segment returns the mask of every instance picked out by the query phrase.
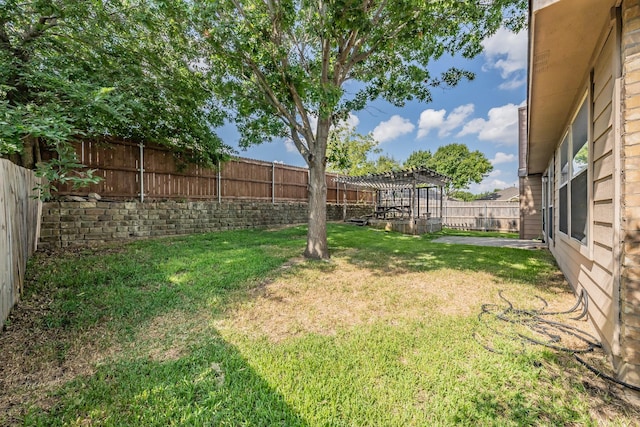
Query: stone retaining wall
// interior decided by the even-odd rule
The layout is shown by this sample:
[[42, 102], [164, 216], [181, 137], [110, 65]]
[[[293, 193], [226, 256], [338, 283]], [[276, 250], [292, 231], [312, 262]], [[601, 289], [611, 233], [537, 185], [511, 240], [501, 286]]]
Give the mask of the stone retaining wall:
[[[136, 202], [112, 202], [100, 201], [68, 202], [45, 202], [43, 210], [39, 248], [57, 248], [75, 245], [88, 245], [113, 241], [183, 234], [191, 234], [234, 229], [261, 228], [306, 223], [308, 219], [308, 208], [306, 203], [225, 202], [177, 202], [173, 201], [144, 203]], [[373, 206], [349, 205], [347, 209], [347, 218], [369, 214], [373, 211]], [[343, 220], [344, 205], [327, 205], [327, 220]]]

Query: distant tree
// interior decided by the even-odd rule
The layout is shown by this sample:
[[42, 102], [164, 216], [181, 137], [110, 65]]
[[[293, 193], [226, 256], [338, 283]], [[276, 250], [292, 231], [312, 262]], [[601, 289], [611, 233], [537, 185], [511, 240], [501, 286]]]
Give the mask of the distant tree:
[[[199, 31], [210, 47], [211, 74], [218, 96], [234, 114], [243, 146], [284, 138], [292, 140], [309, 167], [309, 222], [305, 257], [329, 258], [326, 229], [326, 182], [325, 177], [329, 131], [333, 124], [346, 118], [350, 111], [362, 110], [371, 101], [383, 98], [399, 107], [409, 100], [430, 101], [430, 88], [441, 86], [453, 86], [463, 79], [474, 77], [470, 72], [452, 68], [435, 77], [427, 70], [431, 62], [446, 53], [472, 57], [483, 51], [481, 41], [505, 24], [513, 28], [523, 26], [527, 0], [447, 1], [404, 0], [400, 1], [355, 0], [305, 1], [297, 0], [192, 0], [193, 6], [202, 16], [202, 26]], [[346, 82], [358, 82], [350, 91], [345, 90]]]
[[[222, 123], [222, 116], [212, 101], [209, 78], [197, 67], [203, 54], [192, 32], [189, 1], [137, 0], [82, 0], [0, 0], [0, 141], [0, 154], [27, 168], [33, 168], [39, 163], [41, 173], [50, 178], [82, 183], [92, 179], [90, 175], [72, 172], [77, 165], [70, 142], [76, 139], [115, 136], [138, 141], [152, 141], [169, 145], [176, 150], [190, 150], [200, 161], [213, 164], [227, 150], [221, 140], [213, 133], [212, 128]], [[57, 150], [58, 158], [46, 164], [41, 163], [43, 149]]]
[[449, 193], [449, 197], [460, 200], [465, 201], [473, 201], [477, 199], [479, 195], [475, 195], [469, 191], [465, 191], [459, 190], [457, 191], [452, 191]]
[[432, 157], [427, 167], [451, 178], [451, 182], [448, 183], [446, 187], [447, 193], [453, 190], [462, 190], [467, 188], [472, 183], [480, 183], [486, 174], [492, 171], [493, 167], [484, 154], [478, 150], [474, 151], [470, 151], [466, 145], [454, 143], [439, 147]]
[[447, 191], [450, 196], [464, 200], [473, 200], [475, 196], [472, 193], [461, 191], [467, 188], [471, 182], [480, 183], [484, 177], [485, 174], [491, 171], [493, 167], [484, 154], [478, 150], [471, 152], [466, 145], [455, 143], [439, 147], [433, 155], [430, 151], [419, 150], [412, 152], [402, 166], [405, 168], [429, 168], [453, 179], [447, 186]]
[[431, 161], [433, 157], [431, 151], [418, 150], [413, 152], [412, 152], [402, 166], [406, 169], [417, 168], [428, 168]]
[[401, 164], [391, 156], [381, 155], [371, 164], [371, 169], [369, 173], [375, 174], [393, 171], [397, 171], [403, 168], [402, 167]]
[[378, 143], [371, 134], [363, 135], [356, 132], [355, 128], [344, 123], [331, 129], [328, 140], [327, 151], [327, 170], [351, 176], [356, 176], [366, 174], [373, 170], [375, 166], [373, 161], [369, 160], [370, 154], [378, 154], [382, 151], [377, 147]]

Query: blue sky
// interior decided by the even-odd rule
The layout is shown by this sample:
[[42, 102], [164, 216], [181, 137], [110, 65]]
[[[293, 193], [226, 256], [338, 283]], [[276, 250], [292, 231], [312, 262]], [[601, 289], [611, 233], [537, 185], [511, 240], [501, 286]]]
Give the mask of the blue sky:
[[[456, 87], [448, 89], [433, 89], [432, 94], [433, 99], [431, 103], [410, 102], [400, 109], [382, 101], [376, 101], [363, 110], [352, 115], [349, 121], [362, 135], [372, 132], [384, 153], [402, 162], [415, 150], [430, 150], [434, 152], [440, 146], [452, 143], [464, 143], [472, 150], [480, 150], [492, 163], [495, 169], [479, 184], [472, 184], [469, 190], [476, 193], [517, 185], [518, 116], [517, 109], [525, 103], [526, 94], [527, 32], [514, 34], [506, 30], [501, 30], [484, 42], [485, 51], [473, 60], [453, 58], [441, 59], [431, 68], [432, 72], [454, 66], [474, 72], [476, 76], [475, 80], [461, 83]], [[243, 150], [237, 148], [238, 135], [232, 124], [217, 131], [225, 142], [238, 150], [238, 156], [267, 161], [277, 161], [292, 165], [305, 166], [304, 161], [291, 142], [281, 141], [262, 144]]]

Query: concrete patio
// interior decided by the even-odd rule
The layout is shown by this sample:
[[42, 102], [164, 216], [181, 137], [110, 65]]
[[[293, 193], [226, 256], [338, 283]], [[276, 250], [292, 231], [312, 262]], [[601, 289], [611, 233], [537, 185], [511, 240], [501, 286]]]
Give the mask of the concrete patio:
[[546, 247], [545, 243], [539, 240], [526, 240], [506, 238], [484, 237], [449, 236], [444, 236], [433, 240], [434, 243], [455, 244], [459, 244], [481, 246], [506, 247], [524, 249], [541, 249]]

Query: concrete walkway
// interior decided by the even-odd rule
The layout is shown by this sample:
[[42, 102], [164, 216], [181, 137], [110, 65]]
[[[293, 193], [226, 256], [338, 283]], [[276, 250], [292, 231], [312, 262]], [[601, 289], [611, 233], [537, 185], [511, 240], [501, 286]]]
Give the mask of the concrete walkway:
[[450, 244], [460, 244], [482, 246], [505, 247], [525, 249], [538, 249], [547, 247], [541, 240], [525, 240], [506, 238], [484, 237], [445, 236], [433, 240], [432, 242]]

